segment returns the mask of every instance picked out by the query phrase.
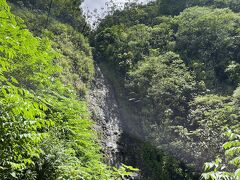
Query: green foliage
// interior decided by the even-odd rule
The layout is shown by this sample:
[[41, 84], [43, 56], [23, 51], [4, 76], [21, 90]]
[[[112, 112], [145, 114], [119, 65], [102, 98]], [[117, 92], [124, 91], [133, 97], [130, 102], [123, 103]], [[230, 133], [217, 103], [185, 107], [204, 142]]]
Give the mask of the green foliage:
[[122, 164], [120, 168], [119, 169], [115, 168], [114, 169], [115, 173], [114, 171], [113, 176], [122, 178], [123, 179], [126, 177], [130, 178], [134, 178], [134, 176], [136, 176], [139, 171], [140, 170], [131, 166], [127, 166], [123, 164]]
[[219, 8], [225, 8], [227, 7], [231, 9], [236, 12], [240, 12], [240, 2], [237, 0], [214, 0], [214, 6], [215, 6]]
[[165, 15], [177, 15], [184, 10], [187, 6], [187, 1], [189, 0], [157, 0], [157, 4], [159, 8], [159, 13]]
[[[239, 61], [238, 48], [239, 50], [239, 30], [240, 18], [239, 14], [234, 13], [227, 9], [217, 9], [198, 7], [194, 7], [186, 10], [179, 16], [175, 18], [178, 24], [177, 39], [176, 46], [177, 44], [177, 49], [184, 59], [190, 66], [195, 67], [198, 63], [199, 70], [200, 72], [204, 71], [201, 76], [207, 83], [207, 85], [211, 87], [220, 85], [222, 83], [228, 83], [228, 78], [226, 75], [225, 70], [228, 64], [233, 60], [237, 62]], [[201, 62], [203, 64], [201, 67]]]
[[123, 24], [129, 27], [134, 25], [141, 24], [151, 25], [155, 23], [155, 17], [159, 16], [157, 9], [158, 8], [155, 4], [154, 2], [150, 3], [146, 5], [140, 5], [135, 3], [127, 2], [124, 7], [126, 7], [122, 10], [117, 10], [117, 7], [114, 7], [116, 10], [111, 13], [105, 17], [105, 18], [100, 21], [97, 30], [98, 32], [107, 28], [115, 25], [119, 25]]
[[183, 11], [188, 8], [195, 6], [209, 7], [218, 8], [228, 8], [235, 12], [240, 12], [240, 2], [237, 0], [156, 0], [149, 3], [145, 5], [141, 5], [136, 3], [127, 2], [123, 10], [117, 10], [117, 3], [112, 7], [110, 7], [111, 11], [105, 18], [100, 20], [97, 30], [98, 32], [103, 30], [106, 28], [116, 25], [124, 24], [128, 27], [139, 24], [144, 24], [150, 26], [157, 25], [157, 17], [168, 16], [172, 16], [179, 15]]
[[61, 66], [63, 70], [61, 71], [60, 76], [61, 81], [66, 85], [73, 86], [78, 92], [81, 96], [85, 95], [88, 87], [93, 77], [94, 73], [94, 67], [92, 59], [92, 52], [87, 40], [81, 33], [76, 31], [73, 27], [68, 24], [64, 24], [53, 18], [51, 20], [49, 25], [46, 30], [44, 25], [45, 21], [45, 13], [37, 14], [33, 11], [26, 8], [20, 8], [17, 6], [12, 5], [15, 14], [16, 14], [25, 20], [28, 27], [34, 33], [39, 36], [48, 37], [52, 41], [52, 45], [55, 50], [59, 53], [59, 57], [56, 61], [57, 64]]
[[[164, 121], [170, 117], [176, 124], [180, 123], [181, 118], [185, 118], [185, 116], [188, 110], [188, 101], [190, 101], [193, 95], [196, 90], [196, 84], [192, 75], [188, 72], [186, 67], [180, 57], [172, 52], [169, 52], [165, 54], [157, 57], [149, 57], [139, 63], [135, 70], [129, 72], [129, 82], [130, 92], [134, 92], [138, 96], [134, 98], [140, 99], [142, 106], [147, 103], [149, 105], [149, 109], [150, 113], [157, 114], [155, 121]], [[185, 122], [181, 122], [182, 124]]]
[[102, 60], [110, 62], [115, 65], [116, 69], [125, 75], [127, 71], [134, 67], [135, 64], [146, 56], [150, 55], [154, 51], [158, 53], [163, 53], [174, 48], [173, 32], [171, 28], [172, 22], [170, 18], [162, 18], [162, 24], [151, 27], [141, 24], [133, 26], [129, 28], [123, 25], [114, 26], [110, 28], [107, 28], [100, 32], [95, 36], [94, 45], [98, 51], [96, 53], [98, 60]]
[[229, 8], [234, 11], [239, 13], [240, 9], [239, 7], [240, 3], [238, 0], [157, 0], [156, 3], [157, 8], [158, 6], [158, 10], [159, 14], [164, 15], [177, 15], [183, 11], [183, 10], [193, 6], [211, 6], [215, 8]]
[[240, 118], [239, 109], [240, 108], [238, 98], [239, 100], [239, 88], [238, 88], [233, 95], [232, 104], [233, 108], [234, 106], [234, 111], [230, 114], [224, 118], [228, 121], [232, 119], [233, 123], [228, 123], [228, 127], [224, 128], [228, 130], [223, 133], [228, 139], [228, 141], [222, 145], [222, 147], [225, 151], [225, 153], [220, 156], [216, 162], [207, 163], [206, 162], [204, 170], [206, 172], [202, 174], [203, 179], [239, 179], [240, 177], [239, 170], [240, 172], [240, 163], [239, 159], [240, 147], [240, 138], [239, 134], [240, 130], [239, 125], [239, 116]]
[[186, 179], [194, 179], [194, 173], [187, 167], [181, 162], [170, 156], [169, 156], [162, 151], [147, 142], [144, 142], [140, 139], [131, 136], [131, 135], [127, 134], [125, 136], [127, 144], [126, 143], [127, 149], [123, 152], [126, 157], [131, 157], [130, 159], [126, 159], [124, 163], [131, 164], [140, 168], [141, 169], [140, 174], [141, 178], [143, 178], [147, 180], [165, 180], [176, 179], [181, 180]]
[[[168, 180], [171, 175], [176, 179], [191, 179], [188, 169], [176, 160], [159, 152], [159, 148], [166, 151], [198, 169], [207, 161], [212, 161], [217, 154], [220, 158], [205, 165], [204, 179], [239, 179], [239, 145], [239, 116], [240, 88], [237, 88], [232, 96], [230, 95], [239, 83], [240, 59], [239, 51], [240, 23], [239, 8], [239, 1], [235, 0], [159, 0], [146, 5], [127, 4], [123, 11], [117, 10], [103, 20], [92, 36], [92, 44], [95, 48], [94, 57], [99, 61], [108, 62], [119, 77], [119, 86], [126, 85], [123, 93], [128, 99], [132, 111], [136, 112], [137, 126], [141, 127], [141, 133], [145, 135], [143, 140], [150, 140], [157, 148], [146, 146], [138, 146], [139, 158], [135, 160], [144, 161], [145, 165], [141, 162], [134, 163], [144, 169], [144, 174], [154, 179], [161, 177]], [[13, 16], [5, 2], [0, 0], [0, 112], [0, 158], [0, 176], [4, 179], [118, 179], [131, 176], [137, 169], [123, 165], [119, 169], [108, 167], [103, 163], [96, 135], [92, 127], [84, 96], [93, 77], [94, 71], [91, 49], [86, 38], [79, 31], [83, 32], [88, 28], [79, 6], [83, 1], [57, 0], [50, 5], [50, 1], [45, 0], [41, 1], [32, 0], [12, 1], [14, 12], [25, 20], [28, 28], [36, 35], [43, 37], [37, 39], [27, 30], [21, 19]], [[222, 135], [227, 130], [228, 140]], [[210, 7], [191, 7], [197, 5]], [[205, 83], [210, 90], [205, 90]], [[225, 151], [221, 148], [222, 144]]]
[[88, 87], [94, 75], [94, 67], [92, 59], [92, 54], [91, 49], [86, 38], [80, 33], [76, 31], [68, 25], [59, 23], [57, 20], [56, 22], [52, 23], [44, 33], [54, 42], [53, 47], [55, 49], [61, 54], [61, 57], [59, 58], [57, 63], [63, 68], [63, 70], [60, 76], [63, 83], [67, 85], [73, 85], [80, 95], [85, 95]]
[[47, 40], [42, 40], [35, 38], [23, 27], [17, 25], [15, 18], [10, 12], [9, 8], [4, 1], [1, 1], [0, 8], [0, 15], [1, 19], [0, 24], [1, 47], [0, 52], [1, 55], [0, 60], [1, 70], [0, 68], [1, 90], [0, 96], [1, 112], [1, 132], [0, 136], [1, 142], [1, 159], [0, 164], [1, 168], [0, 175], [5, 179], [18, 177], [15, 173], [31, 167], [35, 165], [34, 159], [39, 158], [41, 153], [40, 144], [44, 137], [46, 137], [48, 128], [54, 124], [52, 120], [46, 117], [46, 112], [48, 108], [32, 90], [41, 90], [43, 86], [51, 85], [51, 74], [57, 69], [52, 63], [52, 58], [55, 56]]
[[206, 95], [199, 95], [191, 102], [190, 111], [187, 122], [188, 122], [188, 126], [183, 126], [186, 128], [185, 132], [180, 132], [181, 136], [185, 137], [183, 141], [185, 141], [186, 146], [190, 153], [196, 160], [197, 166], [201, 167], [203, 163], [211, 159], [215, 158], [216, 154], [220, 154], [222, 153], [221, 149], [221, 145], [225, 140], [224, 136], [220, 135], [225, 132], [226, 126], [232, 126], [237, 124], [236, 116], [240, 116], [239, 115], [234, 106], [230, 97], [221, 96], [213, 94], [208, 94]]
[[[145, 26], [135, 23], [129, 23], [126, 19], [114, 27], [114, 23], [108, 22], [108, 18], [119, 18], [118, 13], [106, 18], [106, 23], [104, 20], [97, 30], [93, 44], [96, 48], [98, 52], [96, 54], [99, 59], [109, 60], [115, 63], [115, 67], [120, 67], [121, 72], [126, 72], [133, 67], [136, 62], [141, 60], [152, 52], [163, 53], [169, 51], [174, 51], [178, 53], [189, 67], [196, 73], [196, 77], [198, 81], [204, 80], [208, 88], [212, 88], [227, 92], [233, 90], [237, 85], [238, 81], [236, 77], [237, 75], [239, 60], [239, 14], [235, 13], [228, 9], [218, 9], [211, 7], [193, 7], [185, 10], [180, 15], [173, 18], [156, 15], [153, 22], [149, 24], [144, 22]], [[178, 4], [186, 4], [186, 7], [199, 4], [206, 5], [210, 5], [201, 1], [192, 2], [183, 0], [174, 3], [162, 1], [156, 3], [162, 3], [172, 8], [178, 7]], [[155, 6], [154, 3], [147, 6], [134, 6], [132, 8], [140, 10], [151, 6]], [[126, 14], [131, 12], [131, 7], [125, 10]], [[156, 8], [152, 8], [152, 12], [156, 12]], [[146, 13], [146, 19], [150, 16]], [[163, 6], [164, 11], [168, 9]], [[109, 27], [104, 29], [104, 25]], [[233, 67], [232, 62], [236, 63]], [[124, 18], [123, 14], [120, 18]], [[186, 8], [180, 8], [182, 10]]]
[[[221, 159], [218, 159], [214, 162], [209, 163], [205, 163], [205, 165], [204, 169], [205, 173], [202, 174], [202, 178], [207, 180], [210, 179], [216, 180], [219, 179], [228, 180], [226, 179], [232, 180], [239, 179], [240, 177], [240, 161], [239, 157], [240, 147], [240, 138], [239, 134], [237, 134], [229, 130], [226, 134], [227, 137], [229, 137], [229, 141], [224, 144], [223, 147], [225, 150], [225, 159], [224, 163]], [[228, 171], [224, 171], [227, 169], [232, 169], [231, 173]], [[239, 132], [239, 129], [235, 130], [235, 131]], [[231, 168], [228, 167], [230, 166]]]
[[[93, 75], [93, 66], [90, 49], [84, 37], [67, 25], [57, 23], [50, 27], [45, 33], [54, 41], [53, 45], [55, 50], [51, 47], [50, 41], [46, 38], [38, 38], [33, 36], [26, 28], [21, 19], [16, 17], [10, 13], [10, 9], [4, 0], [0, 1], [0, 70], [0, 139], [0, 176], [2, 180], [17, 179], [24, 179], [28, 180], [39, 179], [116, 179], [130, 174], [137, 169], [125, 166], [118, 170], [114, 170], [103, 163], [100, 149], [95, 132], [92, 128], [92, 122], [85, 101], [79, 99], [73, 82], [63, 82], [67, 76], [60, 70], [69, 70], [69, 76], [73, 77], [75, 73], [83, 84], [87, 84], [91, 79]], [[77, 62], [79, 58], [83, 58], [81, 62]], [[62, 64], [71, 63], [66, 67]], [[68, 43], [68, 48], [63, 43]], [[67, 37], [70, 33], [72, 37]], [[81, 51], [76, 49], [81, 47]]]
[[1, 39], [0, 41], [1, 45], [0, 49], [1, 53], [1, 58], [6, 62], [2, 65], [4, 69], [6, 78], [14, 77], [19, 83], [21, 85], [28, 88], [35, 89], [39, 86], [49, 85], [50, 81], [49, 82], [48, 78], [54, 72], [58, 71], [55, 65], [51, 65], [52, 60], [57, 54], [51, 49], [50, 42], [46, 39], [42, 39], [34, 38], [30, 32], [26, 30], [24, 26], [21, 23], [19, 27], [14, 17], [14, 16], [9, 13], [9, 8], [2, 5], [1, 8], [1, 27], [0, 31], [1, 35]]
[[[232, 129], [239, 121], [239, 98], [235, 98], [239, 92], [239, 87], [236, 91], [235, 95], [231, 96], [232, 92], [239, 83], [239, 36], [239, 28], [240, 24], [239, 11], [239, 1], [231, 0], [159, 0], [144, 6], [129, 5], [122, 11], [117, 11], [106, 17], [100, 24], [94, 35], [92, 43], [95, 48], [95, 57], [100, 61], [107, 62], [114, 69], [120, 85], [125, 83], [125, 89], [120, 92], [126, 95], [125, 99], [135, 115], [131, 116], [134, 122], [129, 123], [130, 128], [135, 125], [140, 129], [137, 135], [146, 140], [151, 142], [156, 146], [170, 153], [200, 171], [204, 162], [214, 159], [216, 155], [222, 156], [223, 152], [221, 145], [227, 140], [222, 134], [226, 131], [226, 127]], [[232, 172], [232, 166], [227, 166], [227, 172]]]
[[[76, 99], [76, 97], [69, 98], [56, 93], [57, 92], [51, 92], [51, 94], [45, 97], [48, 105], [52, 107], [50, 117], [57, 123], [53, 130], [54, 134], [44, 147], [48, 153], [43, 156], [44, 161], [42, 162], [43, 166], [44, 164], [51, 163], [51, 165], [45, 165], [46, 170], [45, 168], [44, 172], [40, 166], [40, 171], [39, 175], [44, 176], [47, 178], [51, 177], [53, 179], [90, 179], [88, 178], [97, 179], [110, 179], [111, 174], [106, 165], [101, 162], [101, 155], [99, 152], [100, 149], [97, 143], [96, 136], [94, 132], [91, 128], [92, 123], [89, 121], [89, 117], [86, 104]], [[52, 137], [60, 138], [60, 140], [56, 139], [56, 147], [49, 144], [52, 143]], [[51, 168], [53, 168], [53, 172], [49, 172]], [[50, 160], [48, 159], [49, 155], [52, 159]], [[70, 91], [67, 95], [71, 95]]]
[[1, 147], [0, 145], [1, 153], [1, 159], [0, 163], [1, 169], [0, 174], [4, 179], [9, 177], [16, 171], [22, 170], [30, 167], [35, 165], [34, 160], [40, 157], [41, 151], [40, 147], [40, 143], [47, 135], [45, 132], [48, 128], [54, 124], [52, 120], [46, 118], [45, 112], [47, 109], [46, 105], [42, 103], [32, 94], [28, 91], [23, 89], [18, 88], [8, 83], [10, 85], [2, 85], [1, 90], [1, 122]]
[[227, 67], [226, 69], [226, 73], [227, 73], [231, 80], [235, 84], [239, 83], [240, 81], [239, 76], [240, 78], [239, 74], [240, 76], [239, 72], [240, 74], [240, 64], [235, 62], [236, 61], [232, 61]]
[[86, 23], [85, 18], [82, 13], [82, 11], [80, 8], [80, 6], [82, 2], [82, 0], [52, 0], [54, 1], [44, 0], [39, 1], [37, 0], [9, 0], [9, 2], [13, 3], [20, 6], [21, 8], [26, 7], [33, 9], [40, 12], [37, 13], [42, 13], [41, 11], [45, 11], [48, 15], [44, 18], [44, 27], [46, 27], [51, 23], [47, 21], [47, 16], [50, 15], [50, 17], [54, 17], [60, 21], [64, 23], [66, 23], [70, 24], [77, 30], [81, 32], [84, 32], [89, 30], [89, 28], [87, 24]]

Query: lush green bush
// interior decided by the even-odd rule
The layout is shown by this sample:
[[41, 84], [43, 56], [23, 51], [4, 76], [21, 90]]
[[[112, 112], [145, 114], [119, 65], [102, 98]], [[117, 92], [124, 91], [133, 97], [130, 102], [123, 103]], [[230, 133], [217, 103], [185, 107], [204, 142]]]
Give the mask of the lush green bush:
[[[209, 179], [213, 178], [237, 179], [239, 175], [239, 88], [235, 91], [234, 96], [230, 95], [239, 83], [239, 52], [240, 22], [239, 9], [239, 1], [231, 0], [197, 0], [191, 1], [185, 0], [175, 1], [160, 0], [145, 6], [138, 6], [134, 4], [128, 4], [123, 12], [118, 10], [104, 19], [92, 37], [92, 44], [95, 48], [94, 57], [99, 61], [107, 62], [119, 77], [119, 86], [125, 85], [124, 94], [128, 105], [132, 106], [129, 111], [136, 113], [138, 126], [142, 128], [140, 133], [146, 135], [143, 140], [150, 140], [158, 149], [148, 146], [137, 146], [140, 158], [136, 160], [143, 161], [148, 167], [143, 167], [147, 176], [155, 178], [160, 175], [166, 179], [174, 174], [174, 178], [190, 178], [188, 172], [183, 172], [183, 165], [171, 158], [159, 153], [158, 148], [163, 149], [199, 170], [204, 162], [218, 155], [222, 160], [207, 164], [202, 178]], [[28, 28], [36, 35], [43, 38], [35, 38], [25, 27], [22, 20], [13, 16], [5, 2], [1, 2], [0, 56], [1, 63], [0, 78], [1, 82], [0, 101], [0, 132], [1, 146], [0, 175], [5, 179], [13, 178], [26, 179], [113, 179], [129, 174], [126, 166], [113, 170], [102, 163], [99, 145], [88, 114], [84, 96], [93, 77], [94, 71], [91, 49], [86, 38], [79, 31], [84, 31], [86, 25], [83, 17], [77, 5], [82, 2], [74, 1], [54, 1], [50, 14], [48, 12], [50, 5], [48, 1], [23, 0], [23, 1], [11, 1], [15, 4], [13, 11], [25, 20]], [[226, 149], [225, 158], [221, 145], [228, 140], [222, 135], [228, 128], [229, 141], [222, 146]], [[196, 5], [212, 7], [190, 7]], [[161, 15], [178, 15], [174, 17]]]
[[[71, 83], [65, 83], [69, 86], [64, 85], [61, 80], [66, 75], [60, 70], [65, 70], [76, 66], [76, 71], [69, 72], [79, 73], [78, 75], [85, 84], [91, 80], [93, 68], [90, 49], [82, 35], [77, 33], [66, 25], [58, 24], [51, 27], [53, 33], [63, 30], [59, 37], [55, 36], [50, 37], [58, 39], [54, 44], [56, 51], [51, 47], [50, 41], [46, 38], [38, 38], [33, 36], [26, 28], [23, 24], [23, 21], [11, 14], [8, 6], [5, 1], [0, 1], [0, 45], [0, 81], [1, 85], [0, 96], [0, 137], [1, 141], [0, 148], [0, 175], [2, 179], [93, 179], [115, 179], [131, 174], [125, 170], [129, 167], [124, 166], [118, 170], [114, 170], [103, 163], [96, 135], [92, 127], [92, 122], [85, 102], [79, 99], [76, 91]], [[62, 57], [70, 57], [76, 61], [78, 56], [87, 58], [82, 62], [87, 66], [83, 67], [80, 63], [72, 64], [67, 68], [59, 66]], [[61, 46], [69, 41], [70, 45], [70, 50]], [[73, 33], [72, 37], [63, 39], [68, 33]], [[81, 52], [74, 49], [79, 47], [83, 48]], [[45, 32], [49, 35], [50, 32]], [[64, 49], [66, 52], [64, 56]]]
[[[122, 91], [127, 94], [126, 100], [135, 114], [131, 126], [135, 123], [141, 128], [141, 132], [146, 140], [161, 148], [182, 160], [186, 163], [192, 165], [199, 171], [204, 163], [210, 159], [214, 159], [216, 154], [222, 157], [223, 151], [220, 146], [227, 140], [222, 134], [226, 131], [226, 127], [236, 126], [239, 115], [235, 101], [231, 95], [239, 82], [239, 22], [239, 2], [232, 0], [197, 0], [191, 1], [185, 0], [175, 1], [160, 0], [145, 6], [128, 5], [123, 11], [117, 11], [103, 20], [95, 33], [92, 43], [95, 48], [95, 57], [101, 62], [107, 62], [114, 69], [120, 85], [125, 83], [126, 87]], [[226, 171], [233, 172], [229, 165]], [[195, 5], [204, 6], [210, 7], [199, 7]], [[164, 15], [176, 15], [175, 17]]]
[[[219, 127], [225, 128], [225, 133], [223, 133], [228, 139], [228, 141], [222, 145], [223, 149], [224, 149], [225, 153], [218, 156], [216, 160], [205, 164], [204, 171], [206, 172], [202, 174], [202, 178], [207, 179], [205, 180], [212, 179], [230, 179], [234, 180], [240, 178], [240, 165], [239, 161], [240, 143], [240, 138], [239, 134], [240, 130], [239, 125], [239, 116], [240, 118], [239, 109], [239, 87], [234, 93], [233, 97], [232, 98], [232, 103], [231, 103], [233, 107], [230, 109], [233, 109], [230, 114], [228, 113], [225, 117], [221, 114], [220, 117], [224, 118], [223, 122], [229, 122], [230, 121], [235, 123], [229, 123], [226, 125], [219, 124], [221, 125]], [[215, 119], [220, 121], [222, 124], [222, 121], [219, 119], [219, 115], [216, 116], [215, 114]], [[225, 105], [226, 109], [229, 109], [229, 105]]]
[[44, 86], [51, 84], [51, 75], [54, 80], [53, 71], [57, 71], [52, 61], [55, 55], [47, 40], [34, 38], [30, 32], [25, 29], [22, 25], [18, 26], [14, 16], [10, 12], [10, 10], [5, 1], [1, 1], [0, 8], [1, 24], [1, 50], [1, 108], [1, 160], [1, 177], [6, 179], [17, 176], [16, 171], [20, 171], [26, 169], [34, 165], [34, 160], [40, 157], [41, 152], [40, 144], [44, 137], [46, 137], [49, 126], [53, 125], [53, 121], [47, 118], [46, 112], [48, 109], [47, 105], [34, 93], [39, 90]]
[[26, 23], [28, 28], [36, 35], [44, 37], [48, 37], [52, 42], [53, 47], [60, 55], [56, 61], [57, 64], [61, 66], [63, 70], [60, 75], [62, 82], [66, 85], [73, 85], [78, 92], [81, 96], [86, 94], [87, 88], [93, 77], [94, 73], [94, 69], [91, 49], [86, 38], [79, 32], [74, 29], [71, 25], [62, 23], [54, 18], [49, 18], [49, 24], [47, 28], [45, 26], [46, 16], [46, 12], [37, 13], [25, 7], [20, 7], [11, 3], [14, 13], [23, 18]]
[[114, 26], [110, 28], [107, 28], [100, 32], [96, 35], [94, 41], [94, 45], [96, 48], [96, 58], [101, 61], [106, 61], [112, 63], [119, 72], [124, 75], [132, 68], [134, 67], [137, 62], [143, 60], [145, 56], [149, 56], [151, 53], [156, 52], [157, 54], [166, 52], [170, 50], [173, 50], [175, 45], [173, 37], [173, 30], [171, 29], [172, 23], [171, 18], [162, 18], [162, 23], [158, 25], [151, 27], [141, 24], [133, 26], [129, 28], [123, 25]]
[[[187, 69], [180, 57], [172, 52], [167, 53], [156, 57], [149, 57], [139, 63], [135, 69], [129, 72], [129, 79], [128, 84], [130, 92], [134, 92], [137, 96], [133, 98], [138, 99], [144, 108], [149, 108], [150, 114], [155, 114], [155, 121], [159, 122], [160, 125], [163, 121], [171, 117], [171, 121], [173, 121], [173, 124], [185, 124], [184, 120], [186, 117], [188, 110], [188, 103], [192, 98], [197, 86], [193, 76], [191, 74]], [[145, 107], [145, 104], [148, 104], [148, 107]]]
[[86, 23], [85, 18], [82, 13], [82, 11], [80, 8], [80, 6], [82, 2], [82, 0], [60, 0], [56, 1], [42, 0], [41, 1], [35, 0], [9, 0], [9, 2], [16, 4], [22, 8], [27, 7], [37, 12], [38, 13], [46, 13], [46, 15], [44, 23], [44, 27], [46, 27], [50, 24], [49, 19], [49, 18], [53, 17], [64, 23], [72, 24], [70, 25], [80, 32], [85, 32], [89, 31], [89, 27]]
[[181, 55], [187, 64], [194, 69], [199, 73], [198, 75], [200, 79], [205, 79], [208, 86], [217, 88], [216, 87], [224, 83], [228, 83], [229, 79], [226, 74], [225, 71], [227, 67], [232, 61], [239, 62], [239, 31], [240, 18], [239, 14], [234, 13], [227, 9], [216, 9], [200, 7], [194, 7], [186, 10], [179, 16], [176, 18], [178, 26], [177, 37], [176, 46], [177, 44], [177, 50]]
[[138, 168], [142, 170], [140, 172], [141, 178], [148, 180], [176, 180], [174, 179], [181, 180], [191, 180], [196, 178], [197, 180], [198, 175], [194, 174], [194, 170], [186, 166], [183, 162], [179, 161], [173, 157], [168, 155], [163, 151], [157, 148], [153, 145], [148, 142], [143, 142], [142, 139], [134, 137], [129, 134], [125, 134], [124, 137], [125, 137], [127, 142], [125, 151], [123, 153], [125, 158], [126, 157], [132, 157], [128, 159], [125, 159], [125, 163], [129, 164], [133, 164], [135, 166], [140, 167]]
[[195, 6], [211, 6], [215, 8], [228, 8], [236, 12], [238, 12], [240, 11], [239, 4], [240, 6], [240, 2], [237, 0], [158, 0], [156, 1], [156, 5], [158, 8], [158, 13], [161, 15], [178, 15], [185, 9]]

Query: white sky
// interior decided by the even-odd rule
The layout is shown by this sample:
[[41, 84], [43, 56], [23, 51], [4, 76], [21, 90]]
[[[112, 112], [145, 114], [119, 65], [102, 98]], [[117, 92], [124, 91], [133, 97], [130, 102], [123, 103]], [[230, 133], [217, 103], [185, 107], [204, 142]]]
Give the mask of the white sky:
[[[82, 3], [82, 8], [83, 8], [85, 15], [88, 11], [88, 14], [97, 15], [97, 16], [102, 15], [102, 13], [106, 11], [106, 3], [110, 1], [111, 0], [84, 0], [83, 5]], [[129, 1], [129, 0], [117, 0], [113, 0], [114, 2], [115, 3], [123, 5], [125, 3]], [[95, 17], [91, 17], [89, 20], [90, 23], [93, 23], [96, 19]], [[138, 0], [138, 2], [143, 3], [145, 3], [150, 1], [152, 0]], [[134, 2], [137, 0], [130, 0], [130, 1], [130, 2]], [[95, 9], [97, 9], [97, 12], [94, 12]]]

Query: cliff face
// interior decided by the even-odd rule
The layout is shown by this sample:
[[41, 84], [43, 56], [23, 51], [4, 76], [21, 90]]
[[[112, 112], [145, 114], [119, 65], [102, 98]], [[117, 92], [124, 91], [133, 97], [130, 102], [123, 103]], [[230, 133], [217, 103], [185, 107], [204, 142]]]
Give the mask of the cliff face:
[[118, 105], [114, 90], [112, 86], [103, 74], [100, 68], [96, 64], [95, 69], [95, 77], [90, 90], [87, 97], [90, 111], [92, 112], [92, 117], [96, 122], [97, 125], [95, 127], [101, 138], [101, 142], [106, 161], [111, 165], [118, 165], [119, 149], [119, 143], [122, 133], [122, 127], [120, 114]]
[[[96, 122], [95, 129], [99, 134], [102, 149], [106, 162], [110, 165], [114, 165], [120, 167], [122, 162], [123, 163], [140, 169], [140, 173], [129, 179], [154, 179], [158, 180], [173, 179], [194, 179], [194, 178], [189, 170], [184, 164], [169, 156], [152, 144], [151, 141], [147, 140], [146, 130], [143, 129], [143, 124], [141, 124], [139, 114], [135, 111], [133, 109], [136, 105], [129, 103], [127, 98], [124, 95], [124, 90], [119, 83], [119, 80], [109, 66], [105, 64], [95, 64], [95, 76], [88, 94], [87, 99], [92, 116], [92, 119]], [[179, 167], [178, 171], [175, 171], [176, 167]]]

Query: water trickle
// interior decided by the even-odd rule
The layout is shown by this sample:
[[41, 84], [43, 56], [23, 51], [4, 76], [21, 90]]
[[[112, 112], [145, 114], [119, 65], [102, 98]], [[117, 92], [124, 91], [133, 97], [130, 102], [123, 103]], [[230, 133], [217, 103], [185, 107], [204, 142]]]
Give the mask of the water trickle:
[[100, 132], [101, 141], [104, 154], [106, 155], [106, 161], [111, 165], [117, 165], [119, 161], [117, 161], [119, 153], [119, 141], [121, 137], [122, 132], [122, 128], [120, 114], [119, 109], [114, 91], [113, 87], [111, 85], [108, 81], [104, 76], [100, 69], [96, 64], [95, 69], [95, 77], [90, 90], [87, 97], [90, 111], [92, 112], [92, 117], [96, 122], [97, 126], [96, 127], [97, 132]]

